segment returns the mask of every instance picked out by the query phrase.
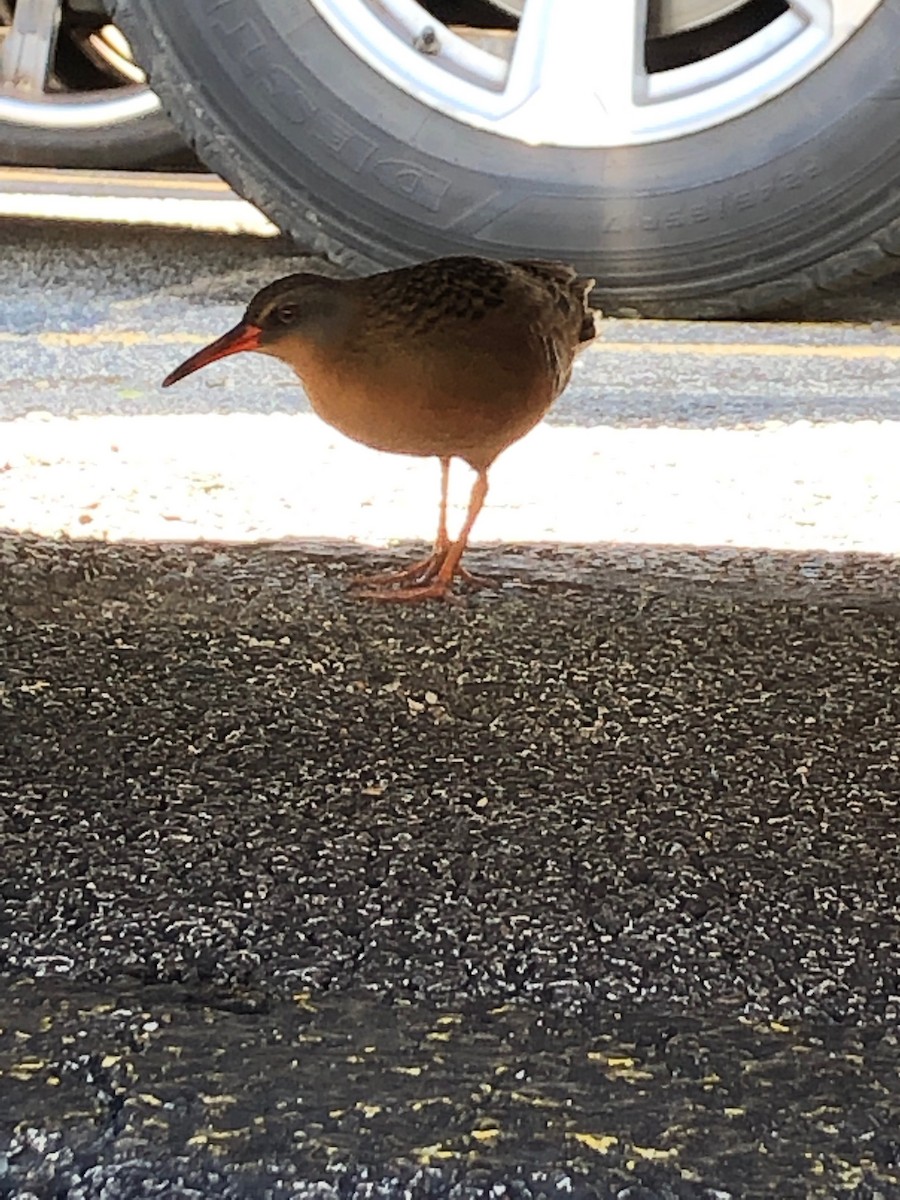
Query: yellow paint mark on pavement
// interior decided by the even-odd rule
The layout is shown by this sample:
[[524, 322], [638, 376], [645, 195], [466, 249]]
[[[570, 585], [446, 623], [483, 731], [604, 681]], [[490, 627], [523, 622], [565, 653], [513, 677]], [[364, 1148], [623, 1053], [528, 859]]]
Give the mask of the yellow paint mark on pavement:
[[634, 1145], [632, 1147], [633, 1152], [641, 1158], [648, 1161], [666, 1161], [677, 1157], [679, 1152], [678, 1148], [671, 1148], [665, 1149], [653, 1147], [645, 1147]]
[[139, 182], [142, 189], [163, 194], [174, 190], [205, 191], [218, 195], [235, 195], [220, 178], [199, 175], [180, 178], [170, 173], [155, 175], [148, 172], [132, 173], [123, 171], [121, 178], [102, 172], [81, 172], [74, 170], [65, 171], [15, 168], [0, 170], [0, 178], [3, 182], [20, 184], [29, 183], [78, 186], [106, 186], [122, 187], [129, 184], [133, 186]]
[[40, 344], [51, 347], [73, 347], [97, 344], [111, 344], [125, 347], [139, 345], [204, 344], [211, 339], [206, 335], [186, 333], [164, 333], [152, 334], [145, 331], [136, 330], [102, 331], [56, 332], [54, 331], [44, 332], [37, 335], [37, 339]]
[[683, 342], [605, 342], [601, 340], [594, 344], [596, 349], [619, 353], [643, 353], [656, 355], [722, 357], [738, 356], [776, 358], [833, 358], [850, 360], [875, 359], [900, 360], [900, 343], [883, 345], [861, 344], [804, 345], [793, 343]]
[[[695, 356], [717, 358], [734, 357], [779, 358], [822, 358], [850, 360], [900, 360], [900, 342], [879, 345], [867, 343], [806, 345], [797, 343], [683, 342], [663, 341], [605, 341], [601, 338], [595, 344], [593, 350], [601, 353], [685, 357]], [[192, 332], [154, 333], [142, 330], [101, 330], [91, 331], [46, 331], [32, 335], [0, 331], [0, 344], [17, 343], [33, 339], [47, 347], [76, 347], [93, 345], [134, 346], [204, 345], [210, 340], [210, 335]]]
[[563, 1105], [562, 1101], [540, 1096], [534, 1096], [524, 1093], [516, 1091], [511, 1091], [509, 1095], [512, 1100], [519, 1103], [527, 1104], [535, 1108], [559, 1108]]
[[612, 1068], [632, 1069], [636, 1066], [636, 1061], [633, 1057], [627, 1056], [623, 1056], [609, 1055], [603, 1052], [588, 1052], [587, 1056], [589, 1061], [600, 1062]]
[[486, 1143], [490, 1143], [498, 1139], [501, 1135], [501, 1129], [496, 1127], [489, 1127], [491, 1128], [475, 1129], [471, 1131], [471, 1137], [478, 1142]]
[[611, 1149], [618, 1144], [619, 1140], [617, 1136], [597, 1134], [582, 1132], [570, 1135], [576, 1140], [588, 1148], [602, 1154], [608, 1154]]
[[455, 1151], [446, 1148], [442, 1143], [412, 1148], [412, 1155], [420, 1162], [426, 1165], [434, 1160], [442, 1160], [455, 1157]]

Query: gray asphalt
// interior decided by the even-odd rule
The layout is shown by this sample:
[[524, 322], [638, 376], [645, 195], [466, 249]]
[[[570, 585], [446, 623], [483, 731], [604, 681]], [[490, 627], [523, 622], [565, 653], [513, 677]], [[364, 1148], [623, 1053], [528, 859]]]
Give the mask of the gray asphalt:
[[[280, 543], [77, 541], [10, 526], [0, 539], [2, 627], [0, 813], [0, 1194], [19, 1197], [244, 1196], [614, 1196], [621, 1200], [900, 1196], [900, 856], [898, 564], [891, 554], [833, 548], [815, 558], [789, 547], [614, 546], [535, 539], [508, 550], [478, 547], [472, 566], [505, 574], [505, 585], [454, 607], [387, 609], [355, 601], [346, 584], [360, 566], [400, 556], [339, 538]], [[273, 243], [115, 232], [97, 236], [17, 224], [6, 229], [7, 329], [27, 338], [0, 346], [7, 420], [29, 410], [28, 379], [73, 374], [65, 346], [38, 341], [68, 310], [73, 332], [121, 318], [165, 334], [173, 292], [192, 289], [192, 310], [244, 300], [248, 279], [281, 271]], [[834, 357], [833, 371], [844, 412], [896, 422], [896, 389], [884, 360]], [[836, 344], [892, 344], [896, 284], [820, 310]], [[710, 423], [709, 391], [681, 381], [677, 405], [650, 379], [637, 422]], [[609, 400], [567, 397], [561, 421], [607, 424]], [[770, 408], [797, 402], [802, 382], [780, 395], [740, 376], [737, 425], [751, 412], [754, 388], [770, 394]], [[108, 382], [82, 384], [73, 411], [110, 404]], [[762, 334], [716, 325], [702, 341]], [[60, 383], [48, 407], [64, 413], [72, 390]], [[697, 343], [698, 329], [675, 326], [665, 336]], [[110, 360], [88, 342], [106, 382]]]

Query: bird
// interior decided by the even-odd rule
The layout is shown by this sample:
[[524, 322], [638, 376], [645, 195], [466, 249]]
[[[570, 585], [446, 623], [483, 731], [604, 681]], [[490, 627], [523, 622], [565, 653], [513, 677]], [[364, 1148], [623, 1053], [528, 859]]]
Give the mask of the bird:
[[[399, 570], [355, 577], [361, 596], [380, 601], [456, 600], [456, 582], [478, 586], [488, 582], [469, 573], [460, 561], [488, 492], [488, 472], [499, 455], [538, 424], [570, 381], [575, 354], [596, 338], [599, 310], [590, 307], [589, 295], [595, 283], [565, 263], [538, 259], [507, 261], [475, 256], [450, 256], [352, 279], [305, 272], [286, 275], [256, 292], [236, 326], [177, 366], [162, 383], [165, 388], [215, 361], [240, 352], [257, 351], [277, 357], [294, 369], [316, 414], [353, 440], [381, 451], [440, 459], [441, 481], [438, 528], [431, 553]], [[447, 509], [450, 463], [456, 457], [476, 473], [465, 518], [455, 540], [447, 533]]]

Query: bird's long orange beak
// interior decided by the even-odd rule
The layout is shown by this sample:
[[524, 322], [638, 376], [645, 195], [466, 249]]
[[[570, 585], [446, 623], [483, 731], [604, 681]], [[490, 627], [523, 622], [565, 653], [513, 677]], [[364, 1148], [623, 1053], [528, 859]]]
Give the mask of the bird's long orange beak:
[[162, 386], [168, 387], [192, 373], [214, 361], [239, 352], [258, 349], [262, 332], [260, 327], [243, 321], [218, 339], [197, 352], [172, 371], [163, 381]]

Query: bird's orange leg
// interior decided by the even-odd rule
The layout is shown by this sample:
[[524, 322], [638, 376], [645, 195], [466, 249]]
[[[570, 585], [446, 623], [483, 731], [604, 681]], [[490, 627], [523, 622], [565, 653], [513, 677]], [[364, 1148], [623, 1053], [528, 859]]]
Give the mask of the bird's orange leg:
[[483, 506], [488, 490], [487, 471], [481, 470], [478, 474], [472, 489], [466, 517], [458, 538], [448, 546], [436, 571], [426, 579], [406, 586], [391, 588], [376, 588], [362, 593], [362, 597], [379, 600], [402, 602], [415, 602], [431, 599], [453, 600], [452, 584], [455, 577], [474, 580], [461, 566], [460, 562], [475, 522]]
[[416, 561], [404, 568], [394, 571], [354, 576], [350, 583], [357, 585], [380, 587], [386, 585], [423, 584], [428, 582], [436, 576], [442, 565], [451, 545], [447, 529], [447, 514], [450, 458], [441, 458], [441, 489], [439, 525], [432, 552], [424, 558]]

